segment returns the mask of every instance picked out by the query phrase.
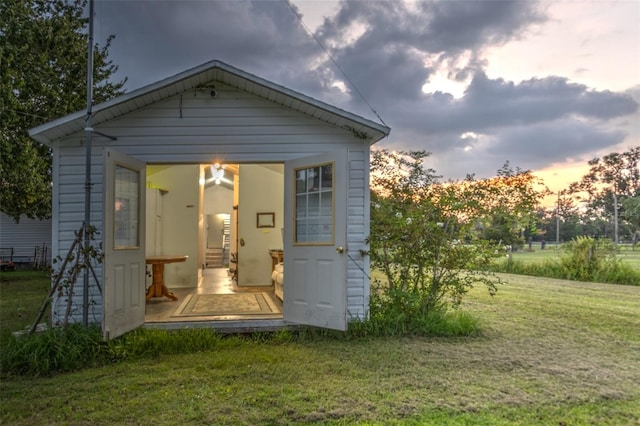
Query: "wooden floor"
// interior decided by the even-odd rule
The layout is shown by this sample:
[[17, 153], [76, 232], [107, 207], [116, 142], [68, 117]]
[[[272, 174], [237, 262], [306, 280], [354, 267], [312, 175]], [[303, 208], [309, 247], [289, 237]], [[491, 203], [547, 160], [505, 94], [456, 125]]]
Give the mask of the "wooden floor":
[[204, 322], [217, 321], [281, 320], [283, 314], [276, 314], [267, 316], [243, 315], [218, 316], [214, 317], [205, 316], [199, 317], [178, 317], [172, 316], [177, 309], [181, 306], [182, 302], [187, 296], [195, 294], [227, 294], [241, 292], [268, 292], [279, 306], [282, 309], [281, 301], [275, 296], [273, 286], [247, 287], [238, 287], [228, 274], [228, 269], [224, 268], [203, 269], [203, 277], [200, 285], [196, 288], [168, 288], [179, 298], [176, 302], [165, 297], [161, 298], [151, 298], [146, 304], [145, 323], [172, 323], [206, 321]]

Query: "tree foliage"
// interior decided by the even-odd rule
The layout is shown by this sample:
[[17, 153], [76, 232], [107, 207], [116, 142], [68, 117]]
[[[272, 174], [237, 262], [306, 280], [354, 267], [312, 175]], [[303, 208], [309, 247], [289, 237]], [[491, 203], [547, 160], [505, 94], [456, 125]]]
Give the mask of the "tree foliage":
[[[21, 215], [31, 218], [47, 218], [51, 213], [51, 156], [49, 148], [30, 139], [28, 134], [29, 129], [64, 115], [86, 108], [86, 85], [88, 36], [84, 30], [89, 20], [83, 16], [86, 1], [80, 0], [3, 0], [0, 4], [0, 209], [17, 222]], [[96, 47], [94, 51], [94, 102], [101, 102], [123, 93], [122, 89], [126, 80], [115, 82], [108, 80], [118, 69], [108, 58], [108, 50], [113, 37], [109, 37], [103, 47]]]
[[629, 225], [631, 229], [632, 235], [632, 243], [634, 250], [640, 238], [640, 195], [634, 197], [630, 197], [623, 200], [622, 204], [623, 206], [623, 216]]
[[499, 215], [510, 224], [528, 223], [542, 194], [534, 188], [535, 180], [530, 173], [512, 169], [507, 165], [495, 179], [476, 180], [470, 175], [464, 181], [440, 183], [434, 170], [423, 168], [423, 161], [429, 154], [423, 151], [397, 152], [379, 150], [372, 153], [371, 169], [372, 173], [370, 254], [372, 266], [384, 273], [387, 283], [382, 293], [391, 303], [402, 307], [406, 312], [414, 311], [418, 314], [459, 302], [464, 294], [476, 283], [485, 284], [493, 295], [496, 290], [497, 278], [486, 271], [491, 259], [502, 254], [491, 241], [483, 240], [477, 224]]
[[[618, 217], [622, 220], [628, 219], [625, 213], [625, 199], [640, 197], [640, 145], [621, 153], [613, 152], [601, 158], [595, 158], [589, 161], [589, 170], [580, 181], [571, 184], [570, 189], [578, 197], [584, 201], [590, 215], [602, 219], [610, 219], [614, 217], [614, 210], [616, 203], [618, 207]], [[632, 231], [636, 232], [631, 219], [627, 224], [632, 226]], [[578, 193], [583, 193], [587, 195], [581, 197]]]
[[540, 179], [534, 176], [531, 171], [514, 168], [507, 162], [497, 172], [497, 176], [490, 179], [475, 181], [474, 185], [478, 187], [484, 208], [483, 213], [479, 215], [478, 222], [484, 239], [500, 244], [518, 247], [523, 245], [525, 236], [529, 237], [537, 232], [536, 223], [536, 209], [542, 197], [550, 193]]

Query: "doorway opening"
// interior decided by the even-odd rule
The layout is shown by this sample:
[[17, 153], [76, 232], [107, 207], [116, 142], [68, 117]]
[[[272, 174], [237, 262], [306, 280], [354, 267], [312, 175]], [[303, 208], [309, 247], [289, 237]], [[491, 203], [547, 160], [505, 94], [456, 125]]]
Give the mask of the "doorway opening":
[[[221, 162], [209, 164], [147, 164], [146, 205], [146, 257], [169, 256], [188, 256], [187, 260], [165, 265], [163, 273], [164, 283], [177, 299], [153, 297], [146, 301], [145, 324], [226, 321], [282, 320], [282, 291], [276, 293], [277, 269], [283, 274], [284, 163], [256, 164], [226, 164]], [[152, 282], [151, 265], [147, 265], [147, 288]]]

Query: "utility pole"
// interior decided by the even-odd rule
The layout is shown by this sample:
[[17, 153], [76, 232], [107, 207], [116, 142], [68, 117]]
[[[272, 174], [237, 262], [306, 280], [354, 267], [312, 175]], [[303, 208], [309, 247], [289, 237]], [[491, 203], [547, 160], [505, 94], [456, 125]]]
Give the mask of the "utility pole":
[[619, 237], [618, 216], [618, 200], [615, 185], [614, 188], [613, 194], [614, 204], [614, 241], [616, 245], [616, 247], [619, 243]]
[[560, 191], [558, 191], [557, 197], [556, 218], [556, 248], [558, 248], [560, 240]]

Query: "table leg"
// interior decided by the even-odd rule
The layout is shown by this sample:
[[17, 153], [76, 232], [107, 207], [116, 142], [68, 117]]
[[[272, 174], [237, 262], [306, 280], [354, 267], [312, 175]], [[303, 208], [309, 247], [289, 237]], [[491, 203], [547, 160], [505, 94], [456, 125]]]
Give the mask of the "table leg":
[[146, 301], [154, 297], [160, 297], [165, 296], [175, 301], [179, 298], [165, 286], [163, 277], [164, 271], [164, 263], [153, 263], [152, 266], [152, 284], [148, 290], [146, 296]]
[[167, 297], [175, 301], [179, 300], [178, 299], [178, 298], [173, 292], [169, 291], [167, 287], [164, 284], [162, 287], [162, 295]]

